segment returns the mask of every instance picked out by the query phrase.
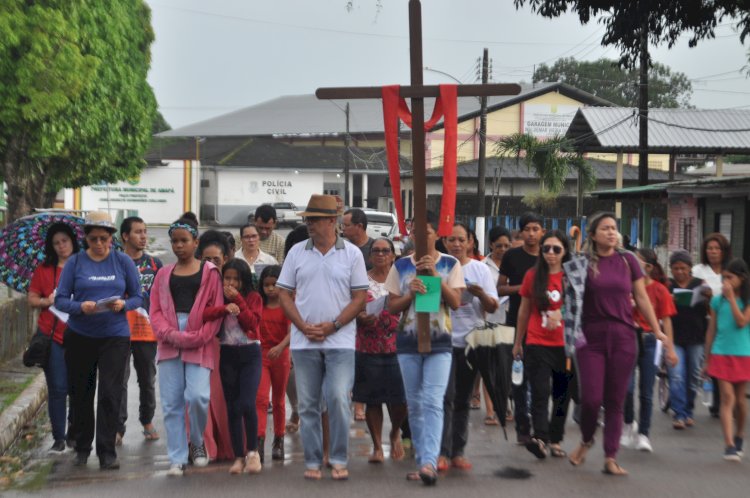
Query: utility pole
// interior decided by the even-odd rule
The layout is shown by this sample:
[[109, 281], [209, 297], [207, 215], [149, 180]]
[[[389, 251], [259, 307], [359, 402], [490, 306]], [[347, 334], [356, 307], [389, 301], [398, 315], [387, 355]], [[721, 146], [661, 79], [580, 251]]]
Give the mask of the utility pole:
[[[648, 14], [645, 7], [639, 7], [639, 13], [641, 17], [639, 58], [640, 62], [639, 75], [639, 142], [638, 186], [648, 185], [648, 90], [648, 70], [649, 62], [648, 39]], [[648, 247], [646, 239], [647, 231], [647, 226], [650, 221], [647, 214], [648, 209], [646, 203], [642, 201], [640, 210], [639, 237], [642, 245], [639, 247]], [[638, 4], [643, 5], [644, 1]]]
[[[484, 254], [485, 250], [484, 243], [485, 235], [485, 187], [486, 165], [486, 139], [487, 117], [487, 96], [481, 96], [480, 117], [478, 163], [478, 182], [477, 186], [478, 204], [477, 215], [475, 229], [479, 250]], [[488, 84], [488, 49], [484, 48], [483, 52], [482, 67], [482, 85]]]
[[350, 105], [347, 101], [345, 110], [346, 120], [346, 133], [344, 139], [345, 148], [344, 167], [344, 205], [348, 207], [352, 207], [352, 203], [349, 197], [350, 193], [349, 190], [349, 181], [350, 153], [349, 148], [350, 144], [349, 140], [350, 132]]

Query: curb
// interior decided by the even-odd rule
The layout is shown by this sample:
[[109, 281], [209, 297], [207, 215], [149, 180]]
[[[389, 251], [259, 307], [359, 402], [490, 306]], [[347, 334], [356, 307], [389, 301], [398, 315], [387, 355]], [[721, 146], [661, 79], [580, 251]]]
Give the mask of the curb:
[[47, 400], [47, 390], [45, 376], [41, 371], [31, 383], [17, 398], [17, 399], [0, 414], [0, 454], [3, 454], [17, 438], [21, 430], [35, 415], [41, 406]]

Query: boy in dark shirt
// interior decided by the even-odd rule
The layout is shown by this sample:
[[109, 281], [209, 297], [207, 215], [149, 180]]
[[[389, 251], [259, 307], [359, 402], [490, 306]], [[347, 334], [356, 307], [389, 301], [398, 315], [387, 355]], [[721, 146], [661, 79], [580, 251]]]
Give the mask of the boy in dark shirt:
[[[509, 308], [506, 320], [506, 325], [516, 327], [518, 312], [520, 307], [521, 297], [519, 293], [524, 276], [536, 263], [539, 256], [539, 241], [544, 233], [543, 219], [535, 213], [526, 213], [519, 219], [519, 229], [523, 242], [523, 246], [512, 248], [505, 253], [501, 264], [498, 285], [498, 292], [500, 296], [509, 296]], [[518, 444], [525, 445], [530, 439], [530, 423], [528, 413], [528, 407], [526, 374], [520, 386], [513, 385], [514, 413]]]

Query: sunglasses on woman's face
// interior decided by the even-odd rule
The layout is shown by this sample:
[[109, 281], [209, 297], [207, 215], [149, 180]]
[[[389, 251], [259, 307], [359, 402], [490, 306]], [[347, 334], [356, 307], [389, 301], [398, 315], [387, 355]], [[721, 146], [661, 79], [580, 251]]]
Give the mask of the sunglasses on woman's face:
[[548, 253], [552, 253], [552, 251], [555, 255], [559, 255], [562, 254], [563, 250], [564, 249], [560, 246], [552, 245], [543, 245], [542, 248], [542, 252], [546, 254]]

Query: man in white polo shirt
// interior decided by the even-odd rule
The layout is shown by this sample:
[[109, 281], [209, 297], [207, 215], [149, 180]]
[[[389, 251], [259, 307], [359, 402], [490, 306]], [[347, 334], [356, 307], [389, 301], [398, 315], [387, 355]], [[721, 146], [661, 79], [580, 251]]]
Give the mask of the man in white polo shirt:
[[280, 295], [281, 305], [292, 324], [291, 348], [295, 371], [301, 423], [301, 433], [306, 467], [305, 479], [320, 480], [323, 457], [321, 421], [321, 407], [323, 398], [327, 404], [330, 428], [330, 461], [333, 479], [344, 480], [348, 478], [347, 462], [350, 415], [350, 392], [353, 386], [356, 326], [354, 319], [364, 308], [369, 285], [362, 253], [357, 247], [337, 236], [336, 229], [338, 210], [335, 196], [312, 195], [305, 212], [301, 213], [308, 228], [310, 238], [293, 246], [286, 258], [276, 285], [283, 289]]

